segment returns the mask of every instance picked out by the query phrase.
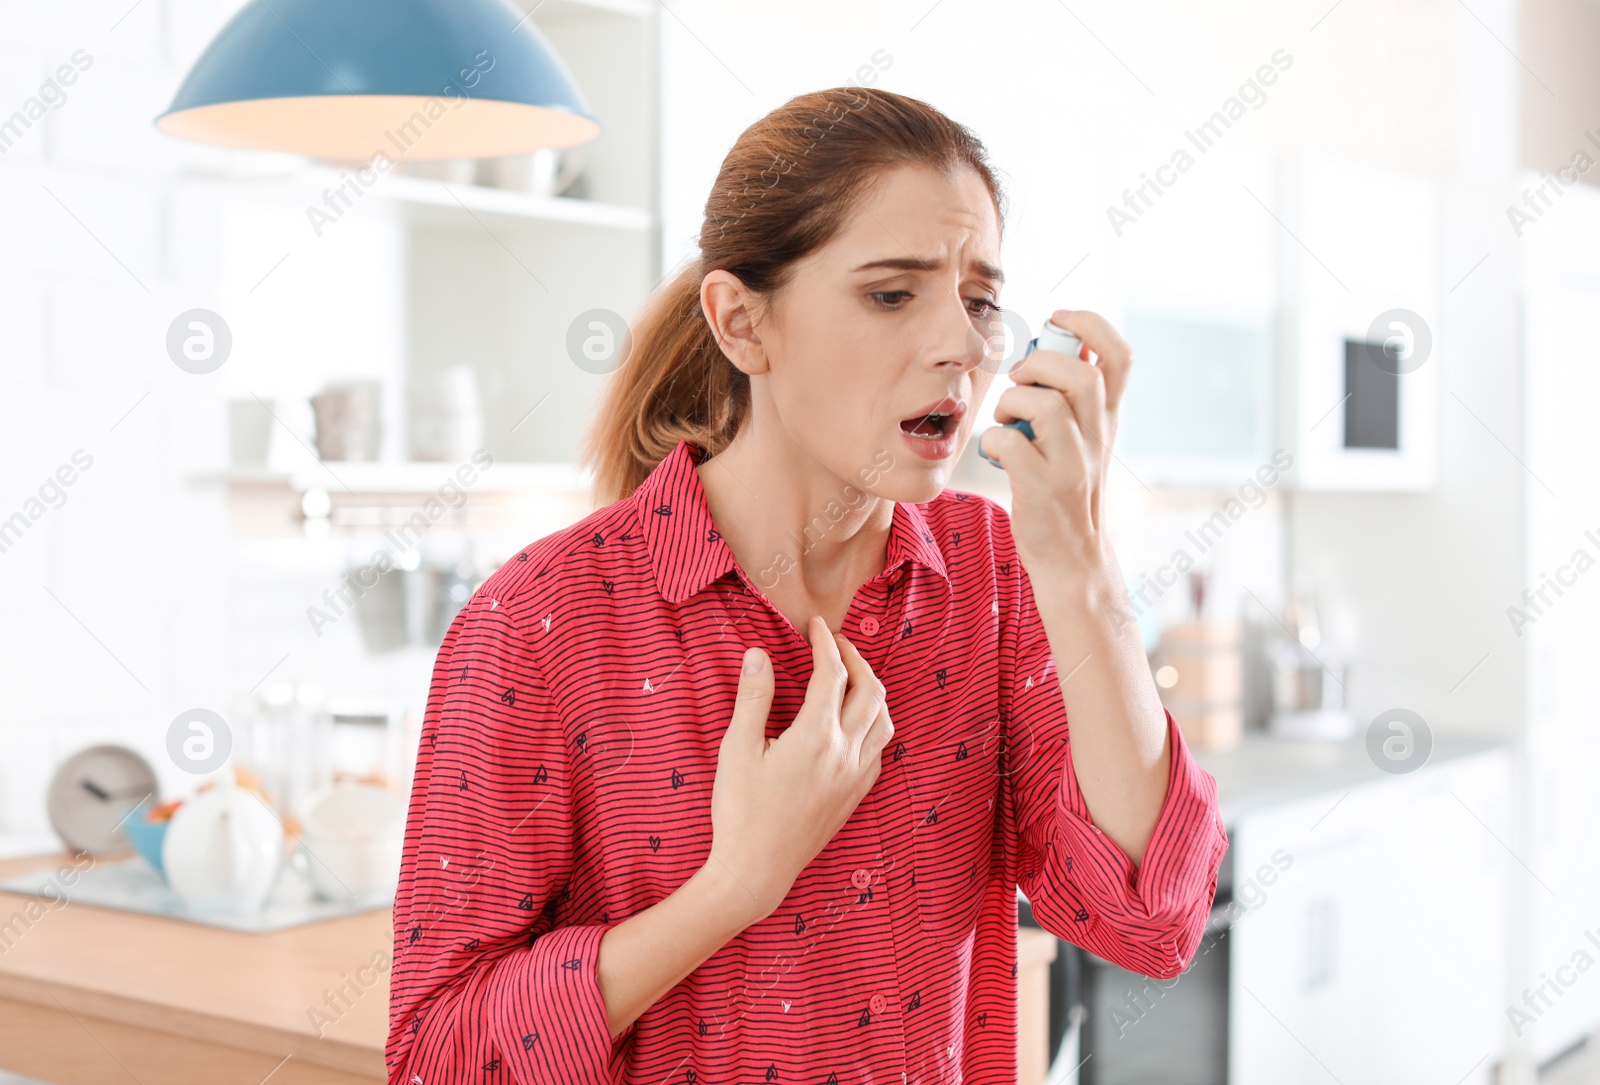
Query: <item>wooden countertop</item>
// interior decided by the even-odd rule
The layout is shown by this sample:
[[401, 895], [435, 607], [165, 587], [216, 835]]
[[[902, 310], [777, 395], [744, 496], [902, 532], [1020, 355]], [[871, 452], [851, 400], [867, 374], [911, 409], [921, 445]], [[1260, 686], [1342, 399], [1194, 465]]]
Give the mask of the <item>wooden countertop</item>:
[[[0, 1068], [69, 1085], [132, 1081], [145, 1085], [214, 1085], [221, 1080], [278, 1085], [367, 1085], [384, 1080], [393, 920], [388, 909], [268, 934], [248, 934], [158, 917], [0, 892]], [[1039, 929], [1019, 930], [1019, 1082], [1040, 1085], [1047, 1067], [1048, 963], [1056, 956], [1056, 939]], [[0, 878], [47, 868], [87, 870], [87, 858], [55, 853], [0, 861]]]
[[[168, 919], [0, 892], [0, 1067], [56, 1081], [214, 1082], [272, 1077], [273, 1085], [384, 1081], [392, 929], [389, 909], [267, 934], [248, 934]], [[61, 853], [0, 861], [0, 877], [53, 867], [72, 869], [73, 857]], [[176, 1062], [203, 1059], [190, 1074]], [[237, 1078], [215, 1076], [237, 1066]], [[331, 997], [342, 986], [345, 998]]]

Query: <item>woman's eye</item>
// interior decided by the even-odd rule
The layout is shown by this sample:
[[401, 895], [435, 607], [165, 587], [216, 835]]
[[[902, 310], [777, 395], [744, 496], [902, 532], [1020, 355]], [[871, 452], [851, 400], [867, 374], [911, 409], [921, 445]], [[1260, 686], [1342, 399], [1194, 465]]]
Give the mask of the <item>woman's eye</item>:
[[[874, 292], [870, 295], [876, 303], [885, 308], [897, 308], [902, 302], [896, 299], [908, 298], [912, 295], [908, 290]], [[978, 307], [973, 310], [974, 315], [980, 317], [990, 317], [1000, 312], [1000, 307], [988, 299], [982, 297], [967, 299]]]

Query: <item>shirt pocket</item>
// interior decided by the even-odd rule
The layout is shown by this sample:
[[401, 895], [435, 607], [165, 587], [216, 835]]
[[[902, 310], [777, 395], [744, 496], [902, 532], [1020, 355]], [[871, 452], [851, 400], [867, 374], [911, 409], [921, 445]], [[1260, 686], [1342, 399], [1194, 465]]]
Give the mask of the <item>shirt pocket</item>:
[[912, 877], [922, 929], [943, 939], [961, 941], [975, 928], [986, 886], [997, 867], [994, 852], [1000, 779], [1001, 731], [993, 697], [976, 699], [955, 713], [956, 727], [943, 722], [932, 730], [938, 736], [905, 766], [912, 811]]

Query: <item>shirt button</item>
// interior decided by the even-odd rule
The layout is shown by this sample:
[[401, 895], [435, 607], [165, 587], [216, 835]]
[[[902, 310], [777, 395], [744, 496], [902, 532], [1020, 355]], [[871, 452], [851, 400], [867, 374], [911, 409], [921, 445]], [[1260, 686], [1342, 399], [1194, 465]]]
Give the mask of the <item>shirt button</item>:
[[855, 888], [860, 889], [866, 889], [871, 883], [872, 877], [870, 872], [864, 868], [858, 868], [852, 875], [851, 881]]
[[870, 1008], [872, 1013], [880, 1015], [886, 1011], [888, 1004], [887, 999], [881, 994], [875, 994], [870, 1001]]
[[874, 635], [879, 631], [879, 624], [876, 618], [868, 616], [862, 619], [860, 626], [863, 633], [869, 636]]

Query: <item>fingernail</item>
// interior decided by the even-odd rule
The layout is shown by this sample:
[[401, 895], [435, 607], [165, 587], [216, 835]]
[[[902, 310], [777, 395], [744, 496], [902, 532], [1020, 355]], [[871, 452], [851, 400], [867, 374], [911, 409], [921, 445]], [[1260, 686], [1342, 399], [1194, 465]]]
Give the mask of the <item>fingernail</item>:
[[743, 659], [742, 673], [747, 674], [759, 673], [763, 666], [763, 653], [757, 648], [746, 649]]

